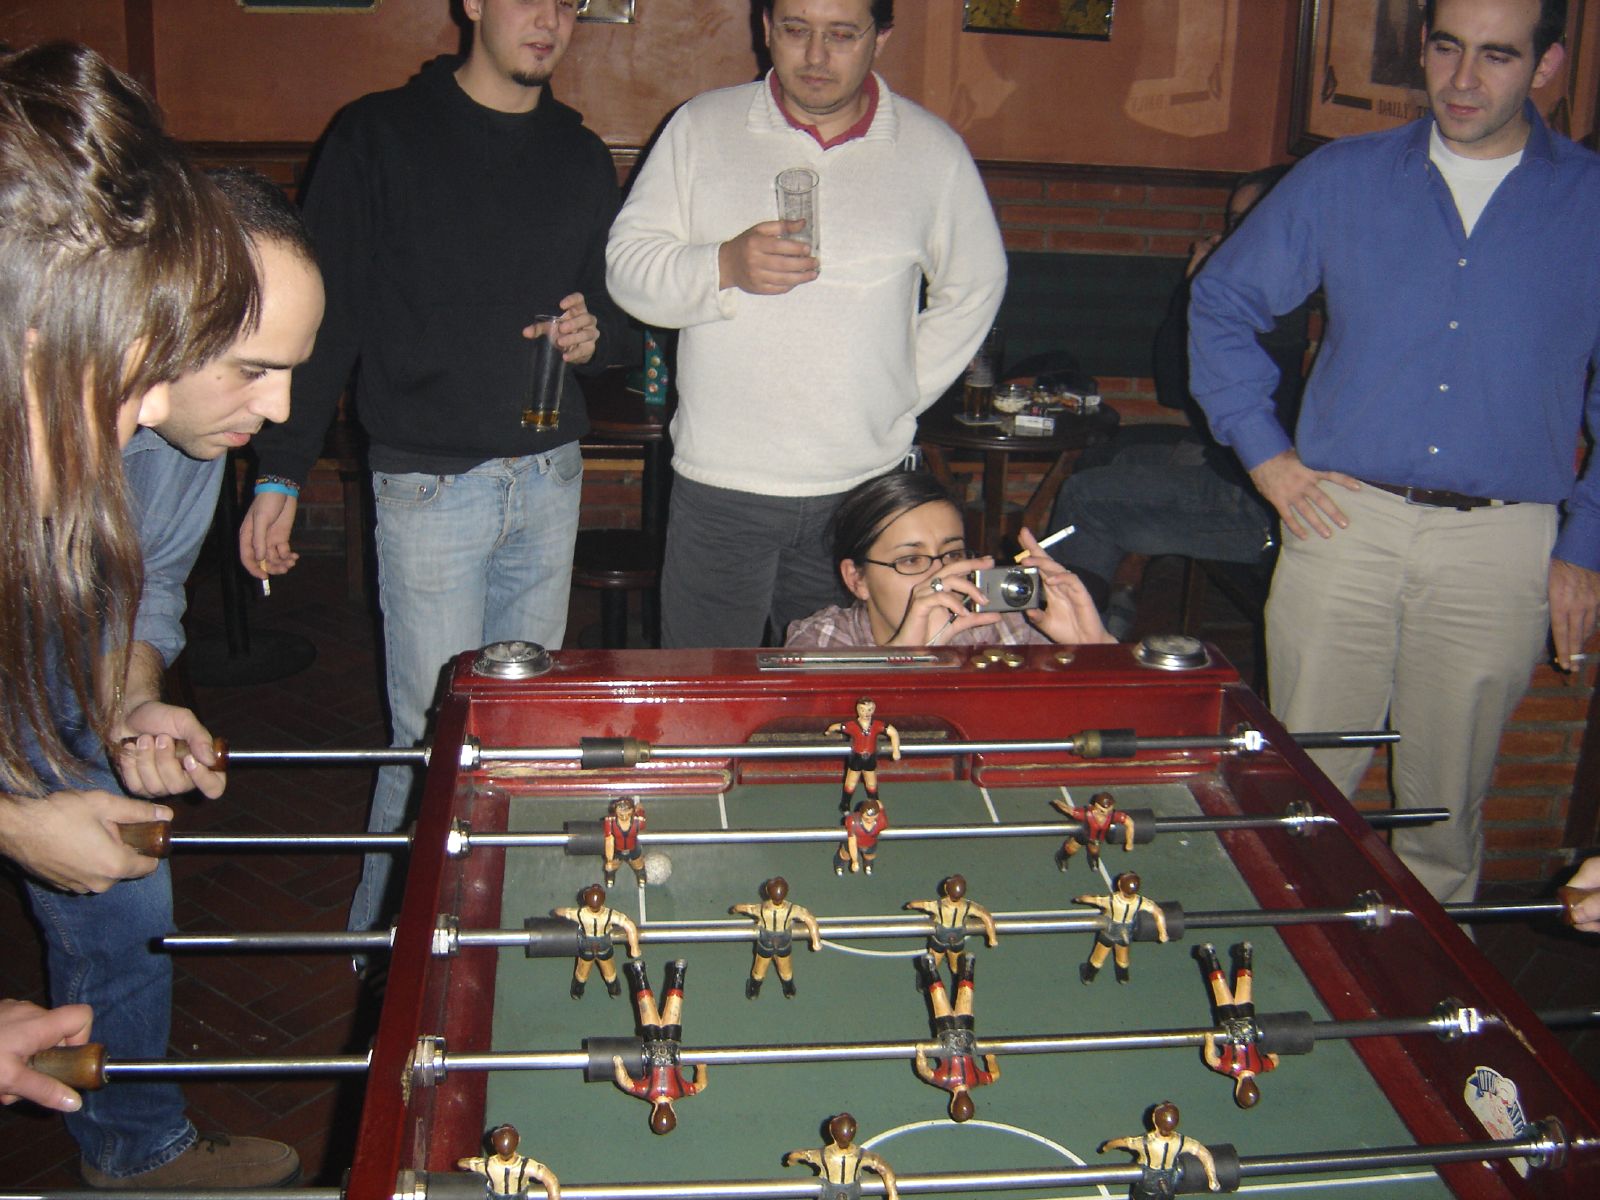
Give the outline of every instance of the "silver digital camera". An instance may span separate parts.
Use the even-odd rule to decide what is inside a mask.
[[[985,603],[977,606],[970,599],[967,606],[981,612],[997,612],[1035,610],[1043,607],[1043,585],[1038,567],[1005,566],[973,571],[971,581],[985,598]]]

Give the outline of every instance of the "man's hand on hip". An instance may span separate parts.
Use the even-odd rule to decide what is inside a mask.
[[[1264,461],[1249,472],[1257,489],[1276,509],[1290,533],[1303,540],[1309,536],[1308,526],[1324,539],[1333,537],[1333,527],[1346,528],[1349,522],[1330,494],[1320,485],[1324,482],[1335,483],[1351,491],[1360,490],[1361,482],[1340,472],[1312,470],[1303,464],[1294,450],[1289,449]]]
[[[1548,588],[1551,627],[1557,665],[1566,670],[1572,669],[1571,655],[1579,652],[1600,621],[1600,573],[1553,557],[1550,566]]]
[[[755,225],[719,247],[719,285],[723,290],[731,286],[755,295],[781,295],[817,277],[819,267],[807,244],[784,235],[804,229],[804,222],[773,220]]]

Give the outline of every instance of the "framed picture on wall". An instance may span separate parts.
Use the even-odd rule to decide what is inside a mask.
[[[1300,155],[1333,138],[1389,128],[1420,117],[1429,110],[1422,74],[1423,0],[1301,0],[1289,129],[1289,152]],[[1569,6],[1567,81],[1579,78],[1580,38],[1587,0],[1572,0]],[[1547,108],[1547,119],[1564,132],[1571,116],[1566,99],[1558,97]]]
[[[587,5],[581,9],[579,19],[583,21],[605,23],[630,23],[634,20],[635,0],[588,0]]]
[[[1333,138],[1392,127],[1424,115],[1428,106],[1420,66],[1423,0],[1302,0],[1290,121],[1290,152],[1300,155]]]
[[[311,13],[346,11],[370,11],[377,8],[381,0],[238,0],[239,5],[246,10]]]
[[[966,0],[962,31],[1110,40],[1115,0]]]

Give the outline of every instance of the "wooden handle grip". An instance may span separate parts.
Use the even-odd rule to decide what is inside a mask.
[[[30,1058],[28,1065],[35,1071],[53,1078],[77,1090],[97,1090],[105,1085],[106,1050],[103,1044],[88,1043],[80,1046],[58,1047],[38,1052]]]
[[[212,770],[225,771],[228,764],[228,742],[224,737],[214,737],[211,746],[215,761]],[[177,738],[174,742],[174,752],[180,760],[191,752],[190,743]],[[122,745],[131,747],[138,739],[131,737],[122,739]]]
[[[168,857],[170,849],[171,822],[161,821],[120,824],[118,828],[123,842],[141,855],[159,859]]]

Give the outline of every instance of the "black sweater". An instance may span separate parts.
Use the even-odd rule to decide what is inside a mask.
[[[257,436],[261,473],[302,481],[319,455],[340,393],[358,368],[355,395],[374,470],[458,474],[490,458],[537,454],[574,440],[588,430],[580,392],[569,371],[558,430],[537,433],[520,426],[532,369],[531,342],[520,335],[536,314],[556,312],[561,297],[580,291],[600,321],[600,340],[588,371],[616,362],[624,321],[604,289],[604,248],[619,203],[615,169],[605,145],[546,87],[535,110],[523,115],[487,109],[470,99],[453,78],[459,58],[436,58],[404,87],[354,101],[333,123],[315,166],[304,213],[322,264],[329,303],[312,358],[294,373],[290,421]]]

